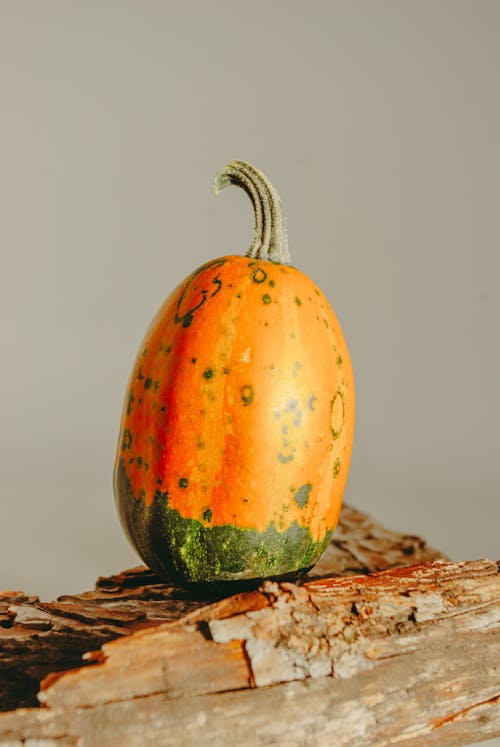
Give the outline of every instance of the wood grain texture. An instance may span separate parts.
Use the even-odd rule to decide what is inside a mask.
[[[29,597],[20,592],[0,591],[0,711],[22,706],[36,706],[39,683],[47,674],[81,666],[84,653],[100,648],[105,643],[144,628],[177,619],[184,614],[207,604],[209,600],[195,597],[188,591],[165,583],[149,570],[142,566],[97,581],[94,590],[79,594],[62,596],[56,602],[46,603],[33,596]],[[388,530],[354,508],[344,505],[339,525],[330,546],[318,565],[313,570],[314,574],[342,574],[365,573],[390,567],[435,559],[442,556],[420,538]]]
[[[86,655],[86,666],[46,676],[39,696],[44,708],[22,708],[0,715],[0,745],[192,745],[196,744],[273,745],[461,745],[500,734],[500,564],[486,560],[452,563],[442,560],[418,538],[387,531],[352,509],[346,509],[342,526],[320,567],[301,584],[267,581],[258,589],[214,601],[189,598],[182,590],[168,587],[142,568],[99,581],[94,591],[48,604],[13,593],[6,594],[0,610],[10,625],[0,632],[14,631],[13,641],[24,628],[24,642],[48,639],[53,653],[64,638],[91,632],[100,649]],[[5,659],[4,637],[0,649]]]

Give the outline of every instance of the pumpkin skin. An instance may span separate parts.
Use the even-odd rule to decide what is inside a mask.
[[[290,265],[233,255],[207,262],[186,279],[165,301],[146,333],[128,383],[114,472],[114,488],[118,511],[127,536],[147,565],[162,576],[186,584],[211,584],[296,575],[313,567],[326,547],[337,523],[349,465],[354,428],[354,382],[348,350],[337,318],[324,295],[308,277]]]

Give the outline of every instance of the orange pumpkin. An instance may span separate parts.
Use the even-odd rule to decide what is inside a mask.
[[[114,485],[118,509],[125,531],[145,562],[159,574],[186,583],[230,582],[303,573],[319,559],[336,525],[349,466],[354,426],[354,382],[348,350],[338,320],[324,295],[307,276],[289,264],[286,228],[278,195],[264,175],[245,162],[235,161],[223,169],[216,178],[216,191],[231,182],[243,187],[252,199],[256,215],[256,237],[246,256],[229,255],[202,265],[166,299],[147,331],[128,384],[115,466]]]

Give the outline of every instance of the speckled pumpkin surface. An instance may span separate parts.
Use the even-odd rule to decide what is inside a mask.
[[[128,384],[115,467],[115,495],[123,527],[144,561],[157,573],[188,583],[228,582],[289,574],[312,566],[324,551],[338,518],[352,447],[354,416],[354,387],[350,358],[338,320],[324,295],[306,275],[286,263],[253,256],[227,256],[206,263],[183,282],[163,304],[146,334]]]

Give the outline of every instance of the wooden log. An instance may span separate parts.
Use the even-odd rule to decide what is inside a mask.
[[[59,600],[58,605],[74,605],[77,609],[62,607],[67,619],[89,628],[108,625],[122,632],[86,658],[88,666],[45,677],[40,695],[44,708],[20,709],[0,716],[0,744],[5,745],[189,745],[193,744],[278,745],[459,745],[500,734],[500,564],[488,560],[451,563],[440,560],[421,563],[427,549],[421,539],[389,533],[349,508],[341,531],[316,575],[300,584],[265,582],[259,589],[211,602],[183,598],[143,570],[100,581],[94,592]],[[14,603],[34,611],[20,619],[44,626],[48,616],[64,617],[60,607],[18,598]],[[167,608],[172,601],[185,603],[181,613]],[[169,620],[161,619],[153,603],[157,602]],[[345,575],[332,575],[332,564]],[[112,595],[103,604],[104,588]],[[159,597],[140,600],[147,592]],[[377,558],[377,542],[385,548]],[[400,544],[398,565],[395,547]],[[410,559],[419,564],[403,566]]]
[[[65,670],[82,665],[82,657],[86,652],[97,649],[108,641],[169,620],[174,620],[189,611],[207,604],[207,600],[194,597],[184,589],[166,584],[144,566],[98,580],[94,590],[79,594],[63,596],[53,603],[42,602],[36,597],[28,597],[20,592],[0,592],[0,710],[10,710],[16,707],[38,705],[37,696],[40,681],[49,673]],[[352,507],[344,505],[339,524],[330,546],[314,570],[315,574],[339,573],[343,575],[373,571],[443,557],[418,537],[390,531]]]

